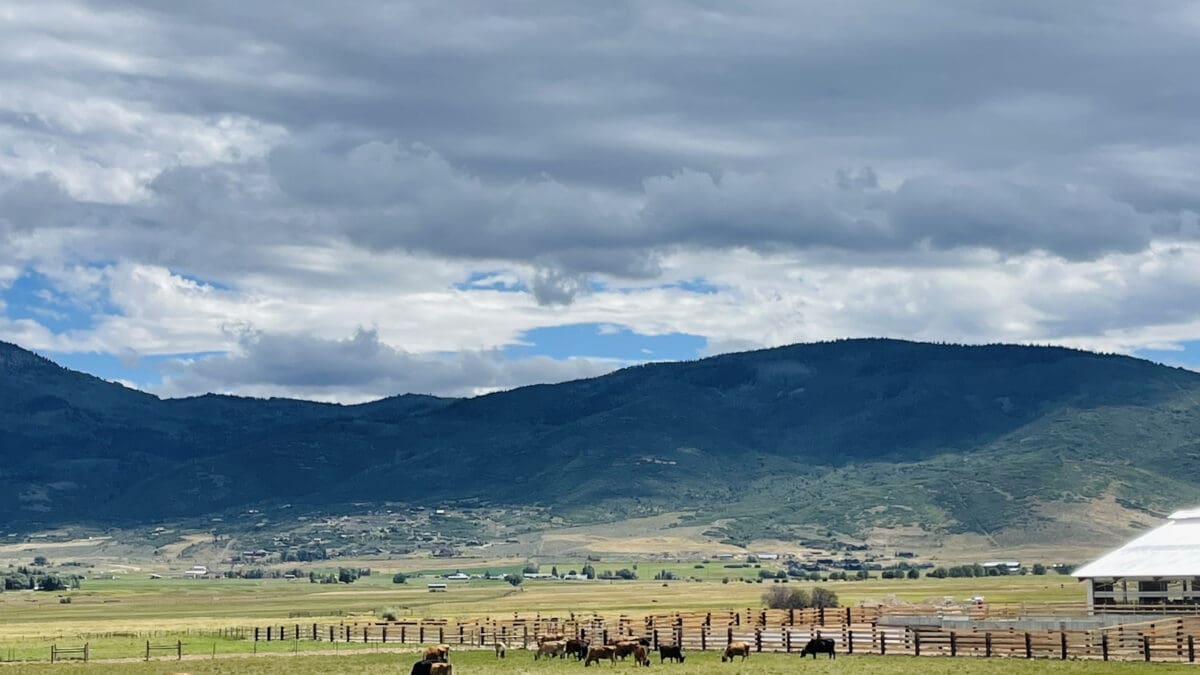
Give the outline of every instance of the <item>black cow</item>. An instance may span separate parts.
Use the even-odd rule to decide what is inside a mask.
[[[679,663],[683,663],[685,658],[680,645],[660,645],[659,649],[660,657],[660,664],[666,659],[671,659]]]
[[[589,640],[579,639],[568,639],[566,643],[564,654],[576,656],[577,660],[581,660],[587,655],[589,644]]]
[[[812,654],[813,658],[816,659],[818,653],[825,653],[829,654],[830,658],[836,658],[834,640],[826,638],[813,638],[808,642],[800,653],[801,658],[808,654]]]
[[[430,675],[432,664],[439,661],[427,659],[415,662],[412,668],[410,675]]]

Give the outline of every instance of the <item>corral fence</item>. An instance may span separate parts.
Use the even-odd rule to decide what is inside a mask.
[[[245,629],[248,639],[411,645],[442,643],[469,648],[486,648],[502,640],[511,648],[532,647],[545,638],[582,638],[602,643],[631,638],[646,638],[654,649],[661,645],[681,645],[685,651],[723,651],[730,643],[743,642],[757,652],[799,653],[812,638],[831,639],[838,654],[1112,660],[1117,661],[1196,662],[1196,642],[1200,640],[1200,616],[1162,616],[1149,620],[1082,629],[998,627],[995,619],[985,622],[962,618],[953,626],[904,624],[906,618],[917,622],[928,615],[861,607],[793,610],[761,610],[666,613],[640,617],[620,616],[521,617],[459,621],[444,619],[416,619],[388,622],[354,621],[331,624],[278,624]]]

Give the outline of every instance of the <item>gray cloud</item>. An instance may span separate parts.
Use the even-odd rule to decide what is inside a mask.
[[[240,341],[241,351],[175,363],[156,393],[173,397],[211,392],[236,392],[254,395],[285,395],[305,398],[342,401],[380,398],[405,392],[452,396],[465,396],[537,383],[557,382],[590,377],[613,371],[621,363],[583,358],[559,360],[543,357],[509,359],[497,351],[465,351],[448,354],[411,354],[382,343],[375,330],[359,329],[346,340],[328,340],[305,335],[247,333]]]

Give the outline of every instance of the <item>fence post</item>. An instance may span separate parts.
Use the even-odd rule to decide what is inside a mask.
[[[90,643],[85,643],[84,648],[84,661],[85,663],[89,661],[90,653]]]
[[[985,657],[991,657],[992,653],[992,637],[990,631],[985,634]]]
[[[950,642],[950,653],[951,657],[957,656],[957,646],[956,633],[953,631],[951,631],[949,636]]]
[[[755,628],[755,644],[757,653],[762,651],[762,628]]]
[[[700,635],[701,645],[701,651],[707,651],[707,642],[708,626],[706,625],[701,627]]]
[[[177,652],[177,660],[182,660],[182,644],[181,640],[177,640],[176,650]]]
[[[150,656],[150,643],[148,639],[146,643],[145,654],[145,660],[149,662]]]
[[[403,624],[401,627],[401,643],[406,643],[406,628]]]
[[[822,607],[818,608],[819,622],[822,627],[826,626],[825,619],[825,609],[822,605]]]
[[[727,640],[726,645],[732,643],[733,639],[733,631],[732,627],[727,627]]]
[[[294,639],[299,641],[301,633],[300,632],[300,628],[299,624],[295,624],[294,629]]]
[[[847,630],[847,654],[853,655],[854,636],[853,630]],[[788,650],[790,653],[790,646]]]
[[[1143,634],[1142,641],[1144,661],[1148,662],[1151,660],[1149,636]]]
[[[920,656],[920,632],[913,631],[913,636],[914,656]]]
[[[659,646],[659,632],[657,628],[654,628],[652,634],[652,649],[657,650]]]
[[[1068,657],[1068,648],[1067,637],[1064,631],[1060,631],[1061,659],[1066,661]]]
[[[318,627],[316,623],[313,623],[312,628],[312,639],[314,642],[318,641]]]
[[[458,640],[460,645],[465,644],[464,639],[464,628],[461,622],[458,626]]]
[[[847,606],[845,609],[846,618],[845,616],[845,625],[852,625],[852,612],[851,607]]]
[[[887,634],[886,629],[879,633],[879,652],[881,656],[886,654],[886,644]]]
[[[1103,633],[1101,637],[1101,642],[1102,658],[1105,662],[1109,660],[1109,650],[1108,637],[1107,633]]]
[[[259,634],[260,628],[256,626],[254,629],[254,640],[255,642],[259,641]]]
[[[438,644],[444,644],[445,642],[444,630],[444,626],[439,626],[439,639]]]
[[[423,622],[419,627],[419,637],[418,644],[425,644],[425,628]]]
[[[334,627],[331,624],[329,627],[329,642],[331,643],[335,643]]]
[[[387,640],[387,626],[382,627],[382,642],[386,644]]]
[[[272,638],[272,632],[273,628],[272,626],[268,626],[266,630],[266,641],[270,642]]]
[[[364,626],[363,631],[363,642],[366,643],[369,641],[368,634],[369,628]]]
[[[1025,632],[1024,636],[1025,640],[1025,650],[1027,659],[1032,659],[1032,649],[1031,636],[1029,632]]]
[[[1187,650],[1189,664],[1190,663],[1195,661],[1194,636],[1190,634],[1187,637]]]

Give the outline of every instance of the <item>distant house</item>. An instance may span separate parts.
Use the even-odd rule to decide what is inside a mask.
[[[525,579],[550,579],[555,577],[551,574],[547,573],[527,573],[522,574]]]
[[[448,580],[462,581],[463,580],[469,580],[470,576],[464,573],[460,572],[456,572],[456,573],[448,575],[445,578]]]
[[[206,566],[194,566],[182,574],[186,578],[202,578],[207,576],[209,572]]]
[[[1166,523],[1075,571],[1072,575],[1084,582],[1089,611],[1105,611],[1106,607],[1126,605],[1200,606],[1200,507],[1172,512]]]
[[[779,554],[775,553],[760,553],[755,555],[759,560],[766,561],[771,561],[779,559]]]
[[[985,570],[990,569],[1004,568],[1007,571],[1011,573],[1019,573],[1022,564],[1018,561],[990,561],[982,564]]]
[[[714,557],[720,560],[731,560],[735,558],[734,554],[730,553],[719,553]]]

